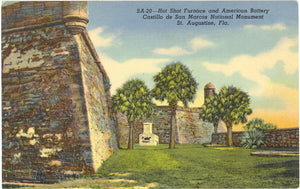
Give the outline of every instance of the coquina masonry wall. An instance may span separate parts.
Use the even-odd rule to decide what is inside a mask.
[[[265,147],[299,147],[299,128],[291,128],[289,129],[283,129],[267,130],[266,133],[266,140],[264,146]],[[226,142],[226,133],[214,133],[212,136],[212,143],[215,144],[225,144]],[[236,146],[240,146],[241,138],[244,132],[233,132],[233,144]]]
[[[214,131],[213,124],[205,122],[199,119],[200,108],[186,108],[177,106],[177,110],[176,115],[177,126],[175,130],[175,142],[178,144],[194,144],[211,143],[211,135]],[[169,143],[170,117],[170,112],[168,106],[157,106],[155,111],[152,117],[142,120],[136,123],[134,129],[134,135],[135,143],[139,143],[138,138],[139,134],[143,133],[143,122],[149,122],[153,123],[153,133],[159,136],[159,144],[165,144]],[[121,145],[127,144],[128,140],[128,125],[126,117],[124,115],[118,114],[118,120],[120,140]]]
[[[92,173],[117,149],[115,133],[116,129],[116,122],[111,110],[109,86],[109,80],[85,29],[87,22],[87,2],[48,2],[20,2],[2,7],[2,153],[3,181],[9,180],[48,181],[69,176]]]

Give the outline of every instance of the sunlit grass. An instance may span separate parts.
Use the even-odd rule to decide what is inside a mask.
[[[242,148],[215,146],[217,147],[205,147],[201,145],[176,145],[176,149],[169,149],[167,145],[160,145],[156,146],[149,146],[145,147],[137,146],[132,150],[121,149],[114,153],[99,169],[96,174],[75,180],[66,186],[55,184],[59,188],[63,187],[76,188],[106,188],[113,187],[132,188],[136,187],[167,188],[298,188],[299,178],[299,157],[265,157],[251,156],[250,153],[254,150]]]
[[[298,165],[298,157],[262,157],[250,156],[251,149],[224,147],[204,147],[201,145],[177,145],[175,149],[170,150],[166,144],[153,147],[144,147],[136,146],[134,150],[120,150],[116,153],[107,161],[103,165],[97,173],[102,176],[109,177],[110,172],[132,173],[125,178],[137,180],[140,183],[147,183],[154,182],[158,183],[158,188],[223,188],[227,187],[234,188],[281,188],[297,188],[299,180]]]

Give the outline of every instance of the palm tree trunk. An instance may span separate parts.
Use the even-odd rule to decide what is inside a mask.
[[[227,145],[229,146],[233,146],[232,135],[232,126],[231,122],[226,122],[227,132]]]
[[[215,124],[214,127],[214,133],[217,133],[218,131],[218,124]]]
[[[133,122],[131,121],[129,121],[129,130],[128,145],[128,149],[133,149]]]
[[[171,111],[170,129],[170,138],[169,147],[170,149],[174,149],[175,147],[175,134],[176,120],[176,116],[177,102],[175,103],[169,103],[169,104]]]
[[[117,115],[117,113],[115,118],[114,116],[115,120],[114,118],[117,127],[116,130],[116,140],[118,149],[121,149],[120,140],[121,135],[120,137],[119,125]]]

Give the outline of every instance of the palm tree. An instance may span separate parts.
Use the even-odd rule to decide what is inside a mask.
[[[192,77],[191,72],[187,67],[179,62],[175,63],[172,63],[163,68],[162,71],[153,76],[155,84],[153,91],[152,89],[152,94],[155,99],[162,101],[167,100],[171,111],[170,126],[170,137],[169,148],[175,148],[175,134],[176,118],[175,120],[177,105],[180,100],[186,107],[188,102],[193,100],[195,96],[196,92],[197,84],[194,78]]]
[[[112,96],[112,100],[113,108],[114,112],[120,111],[122,113],[126,115],[128,121],[129,127],[128,149],[133,149],[134,140],[133,137],[133,127],[135,122],[145,117],[151,116],[155,108],[155,104],[152,102],[152,98],[150,94],[150,91],[142,80],[136,79],[132,79],[123,84],[121,88],[117,89],[117,93]]]
[[[220,104],[220,102],[218,94],[215,94],[211,96],[210,97],[205,99],[205,103],[202,108],[202,112],[200,114],[200,118],[204,120],[205,121],[212,123],[214,127],[214,133],[217,133],[218,126],[220,119],[218,111],[219,111],[218,106],[216,105]],[[214,103],[209,103],[212,102]]]
[[[258,118],[255,118],[253,119],[247,123],[244,127],[245,130],[252,130],[256,129],[264,131],[270,129],[274,129],[278,128],[274,125],[270,123],[265,123],[262,119]]]
[[[211,121],[219,119],[226,123],[227,131],[227,146],[233,146],[232,137],[232,128],[233,124],[246,123],[247,121],[247,115],[250,115],[252,113],[252,109],[250,107],[250,98],[248,94],[242,91],[238,88],[231,86],[227,87],[222,87],[219,93],[214,95],[207,99],[202,107],[203,111],[199,116],[205,120]]]

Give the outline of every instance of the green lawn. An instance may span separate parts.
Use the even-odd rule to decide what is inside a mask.
[[[135,146],[135,150],[119,150],[110,157],[94,175],[67,182],[64,182],[49,186],[50,185],[39,188],[60,188],[64,187],[91,188],[103,188],[118,187],[133,188],[139,186],[144,186],[160,188],[298,188],[299,178],[299,157],[264,157],[250,156],[251,149],[238,148],[216,147],[204,147],[201,145],[177,145],[175,149],[168,149],[168,145],[157,145],[159,146],[145,147]]]
[[[114,172],[127,173],[133,173],[125,177],[129,179],[137,180],[139,184],[158,182],[158,188],[243,188],[297,188],[299,181],[299,157],[262,157],[250,156],[251,149],[235,148],[204,147],[201,145],[177,145],[175,149],[170,150],[166,144],[153,147],[144,147],[136,146],[134,150],[119,150],[107,161],[103,165],[96,173],[102,176],[110,178],[109,174]]]

